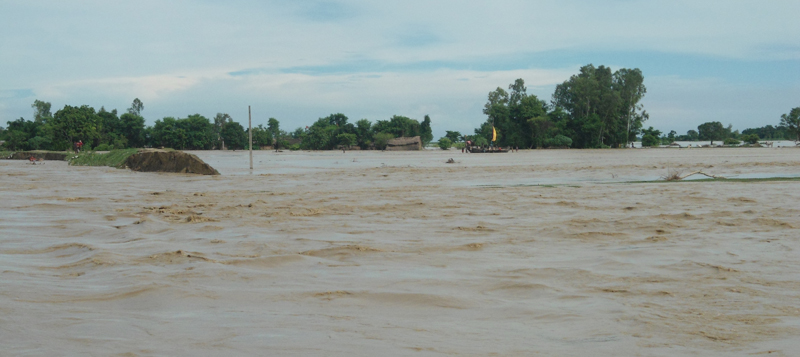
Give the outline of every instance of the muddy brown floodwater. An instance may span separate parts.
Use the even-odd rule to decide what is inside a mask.
[[[413,355],[557,355],[561,356],[798,355],[800,345],[800,181],[735,182],[624,183],[630,181],[656,179],[671,170],[704,172],[731,177],[799,176],[800,149],[742,149],[581,150],[531,151],[503,154],[463,154],[454,151],[396,152],[255,152],[255,172],[249,173],[247,152],[194,152],[221,172],[220,176],[144,173],[109,168],[71,167],[60,161],[33,166],[22,161],[0,161],[0,338],[3,355],[315,355],[338,356]]]

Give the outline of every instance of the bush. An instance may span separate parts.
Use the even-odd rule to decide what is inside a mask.
[[[289,150],[293,151],[297,151],[301,149],[301,145],[298,143],[296,144],[294,144],[289,147]]]
[[[724,145],[739,145],[741,142],[739,140],[732,138],[728,138],[724,140]]]
[[[276,138],[274,147],[273,148],[277,150],[283,148],[288,148],[290,147],[289,143],[286,139],[281,137],[282,138]]]
[[[658,137],[648,134],[649,135],[644,135],[642,139],[642,146],[645,147],[650,147],[657,146],[660,144],[660,140]]]
[[[95,151],[108,151],[113,150],[113,146],[104,143],[99,145],[95,148]]]
[[[346,133],[342,133],[342,134],[337,135],[336,140],[339,146],[347,147],[348,148],[357,144],[357,138],[355,134]]]
[[[445,137],[443,137],[439,139],[438,146],[443,150],[448,150],[452,145],[452,141],[449,139]]]
[[[548,147],[570,147],[572,143],[572,139],[566,136],[562,135],[557,135],[554,137],[546,140],[545,145]]]
[[[381,150],[385,150],[385,149],[387,145],[388,141],[394,138],[394,135],[384,132],[380,132],[382,133],[375,134],[373,138],[375,146],[376,149]]]
[[[742,135],[741,137],[742,141],[747,143],[750,144],[756,144],[759,140],[760,139],[758,135],[759,134],[748,134],[746,135]]]

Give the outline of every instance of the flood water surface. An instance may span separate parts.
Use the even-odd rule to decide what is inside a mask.
[[[725,177],[796,176],[800,171],[800,149],[737,149],[542,150],[503,154],[464,154],[454,151],[392,152],[255,152],[252,173],[247,152],[193,152],[223,174],[219,176],[143,173],[107,168],[66,166],[62,161],[33,166],[21,161],[0,161],[0,339],[5,354],[14,355],[470,355],[736,355],[747,354],[794,355],[800,348],[800,235],[800,192],[797,181],[739,182],[628,183],[675,173],[701,171]]]

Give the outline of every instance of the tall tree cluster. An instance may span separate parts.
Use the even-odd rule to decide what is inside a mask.
[[[565,137],[571,139],[572,146],[579,148],[614,147],[623,146],[634,140],[641,130],[643,122],[649,118],[641,103],[646,92],[642,72],[638,69],[621,69],[615,72],[604,66],[595,67],[591,64],[581,67],[580,72],[557,86],[549,104],[533,95],[527,94],[524,79],[518,79],[508,86],[508,92],[500,87],[489,93],[483,112],[488,118],[475,132],[474,141],[481,142],[490,138],[494,127],[497,133],[497,145],[534,148],[561,145]]]
[[[573,140],[573,145],[577,147],[617,147],[626,145],[636,138],[648,116],[640,102],[646,93],[643,73],[638,69],[621,69],[615,72],[604,66],[595,67],[591,64],[581,68],[579,73],[570,77],[570,79],[557,86],[552,98],[553,107],[563,109],[568,115],[565,129]]]

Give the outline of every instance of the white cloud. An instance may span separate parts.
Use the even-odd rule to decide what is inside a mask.
[[[184,91],[200,83],[202,77],[196,77],[161,75],[138,77],[119,77],[81,80],[50,84],[45,85],[36,91],[39,96],[56,99],[68,99],[72,93],[80,92],[103,96],[139,97],[144,100],[154,100],[175,92]]]
[[[224,2],[191,0],[119,2],[97,0],[29,2],[5,0],[0,11],[0,90],[15,91],[31,89],[39,99],[52,101],[55,109],[62,104],[126,107],[135,96],[144,99],[148,118],[199,112],[210,116],[219,111],[234,111],[256,102],[293,127],[332,112],[343,112],[352,118],[382,119],[396,113],[416,117],[431,113],[436,128],[466,131],[484,120],[480,111],[489,91],[523,77],[528,83],[529,91],[548,101],[554,85],[568,78],[582,63],[525,63],[526,55],[562,49],[607,53],[664,53],[709,56],[741,61],[800,60],[800,22],[796,21],[800,2],[792,0],[670,1],[624,0],[602,1],[577,0],[513,1],[408,0],[379,2],[360,0],[306,2],[242,0]],[[797,96],[798,87],[765,83],[756,85],[738,84],[737,90],[726,91],[725,84],[684,85],[664,78],[646,77],[649,92],[645,103],[656,124],[663,118],[697,120],[733,109],[728,116],[743,122],[753,117],[747,110],[767,111],[767,104],[784,107]],[[0,98],[0,121],[30,115],[31,98]],[[284,73],[288,67],[320,66],[318,73]],[[258,75],[236,76],[227,74],[249,68],[261,69]],[[744,98],[760,98],[751,107],[743,107]],[[699,105],[701,97],[711,98]]]

